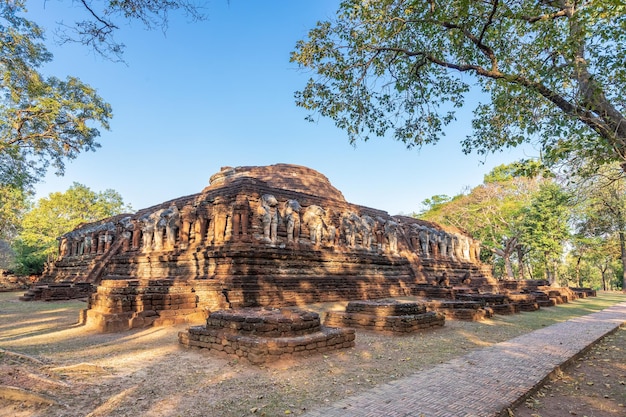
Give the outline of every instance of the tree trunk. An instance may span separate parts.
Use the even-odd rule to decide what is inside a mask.
[[[546,277],[549,283],[549,286],[556,287],[556,279],[553,268],[552,262],[550,259],[549,252],[544,252],[545,271]]]
[[[518,270],[518,279],[521,280],[525,279],[525,274],[524,255],[523,247],[521,245],[517,245],[516,248],[518,260],[519,269]]]
[[[624,288],[624,284],[626,284],[626,240],[625,242],[626,237],[624,235],[623,228],[619,233],[619,239],[620,253],[622,257],[622,292],[626,292],[626,288]]]
[[[559,269],[559,263],[556,259],[552,259],[551,264],[552,264],[553,282],[553,286],[560,286],[559,281],[559,272],[558,267]]]
[[[505,268],[508,280],[513,280],[515,279],[511,262],[510,256],[511,255],[507,253],[503,258],[505,263]]]
[[[583,285],[580,273],[581,263],[582,258],[580,255],[577,259],[576,266],[576,282],[578,287],[582,289]]]
[[[606,277],[606,273],[609,269],[609,261],[607,260],[605,265],[598,266],[599,269],[601,273],[602,285],[603,290],[607,292],[608,287]]]
[[[513,280],[515,279],[511,262],[510,258],[513,250],[513,247],[507,243],[504,249],[495,248],[491,251],[504,260],[506,276],[505,279],[509,280]]]

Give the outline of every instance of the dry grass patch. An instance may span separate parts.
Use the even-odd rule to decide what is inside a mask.
[[[187,326],[140,329],[116,334],[99,334],[76,324],[78,311],[86,305],[79,301],[46,303],[17,301],[18,293],[0,294],[0,346],[8,351],[36,360],[18,359],[13,355],[0,353],[0,362],[12,375],[0,371],[0,385],[12,385],[11,376],[37,375],[42,378],[20,379],[20,387],[53,399],[58,404],[44,405],[26,401],[0,400],[0,416],[226,416],[295,415],[447,361],[473,350],[507,340],[538,328],[603,309],[626,299],[623,294],[605,294],[530,313],[496,317],[482,322],[447,321],[444,327],[404,336],[387,336],[357,331],[356,346],[351,349],[260,367],[251,366],[238,361],[214,358],[206,351],[179,347],[176,334]],[[315,311],[343,308],[340,303],[310,306]]]

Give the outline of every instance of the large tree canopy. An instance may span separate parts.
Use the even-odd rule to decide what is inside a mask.
[[[308,39],[297,44],[291,60],[318,73],[296,96],[298,105],[335,120],[337,126],[347,131],[351,142],[390,133],[409,147],[438,142],[444,127],[453,120],[455,108],[462,107],[471,92],[490,98],[482,103],[475,103],[473,132],[463,140],[464,151],[482,154],[532,141],[542,149],[547,160],[556,161],[575,155],[593,159],[597,165],[614,160],[626,165],[626,121],[624,115],[626,80],[626,6],[622,0],[379,0],[375,1],[343,0],[335,20],[322,22],[309,32]]]
[[[66,161],[75,158],[82,152],[94,150],[100,146],[96,140],[100,134],[99,128],[108,129],[112,113],[110,105],[103,100],[92,87],[71,76],[63,80],[56,77],[45,77],[40,71],[41,66],[53,60],[44,43],[44,30],[35,23],[24,17],[27,13],[25,0],[0,0],[0,116],[0,185],[26,190],[41,178],[49,167],[53,167],[57,174],[63,174]],[[199,5],[194,0],[174,0],[162,1],[144,0],[94,2],[81,0],[65,2],[70,6],[76,6],[84,13],[75,22],[57,22],[57,40],[61,42],[80,42],[106,58],[120,60],[124,45],[115,40],[115,34],[123,22],[140,21],[146,29],[167,28],[169,11],[180,10],[195,19],[202,18]]]
[[[98,124],[106,129],[112,112],[110,106],[99,97],[94,89],[73,77],[69,77],[64,81],[54,77],[45,78],[37,69],[53,58],[42,43],[44,33],[36,24],[22,17],[24,10],[22,1],[0,1],[0,103],[0,185],[20,189],[27,189],[41,178],[51,164],[59,174],[63,174],[65,161],[74,158],[83,151],[96,149],[99,145],[95,140],[99,135]]]

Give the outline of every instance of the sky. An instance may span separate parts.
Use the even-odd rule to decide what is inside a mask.
[[[98,141],[102,146],[95,152],[85,152],[66,164],[65,176],[59,178],[51,171],[36,187],[36,199],[67,190],[76,181],[96,192],[113,189],[136,211],[178,197],[198,193],[209,184],[209,177],[225,166],[269,165],[279,163],[302,165],[320,171],[342,193],[348,202],[387,211],[391,215],[418,212],[426,198],[442,194],[452,196],[482,183],[484,175],[498,165],[533,156],[527,149],[508,150],[487,156],[463,155],[460,143],[471,130],[471,111],[475,102],[471,97],[438,144],[411,150],[390,138],[378,138],[351,146],[345,132],[335,127],[331,119],[319,119],[313,123],[305,120],[308,112],[295,105],[294,92],[303,88],[312,74],[289,62],[290,53],[316,22],[334,17],[339,0],[276,1],[212,0],[205,4],[206,21],[192,22],[182,15],[174,14],[165,33],[159,30],[147,31],[137,21],[122,27],[116,38],[126,45],[125,64],[106,61],[81,45],[55,45],[52,31],[59,21],[69,24],[79,9],[71,1],[29,0],[27,17],[46,29],[48,49],[54,54],[54,60],[42,69],[43,74],[63,78],[72,74],[91,86],[114,108],[110,131],[102,130]]]

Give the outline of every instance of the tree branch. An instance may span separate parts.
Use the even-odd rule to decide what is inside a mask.
[[[93,11],[93,9],[89,6],[85,0],[80,0],[82,4],[94,18],[105,26],[109,28],[118,29],[117,25],[116,27],[111,21],[106,21],[103,19]]]
[[[493,23],[493,19],[496,13],[499,4],[499,0],[493,0],[492,3],[492,9],[487,21],[483,27],[481,33],[478,38],[479,42],[482,43],[483,41],[484,36],[486,32],[489,27]]]
[[[547,13],[542,15],[536,16],[517,16],[518,19],[523,20],[529,23],[535,23],[540,21],[553,20],[558,18],[567,16],[567,10],[559,10],[558,12],[552,13]]]

